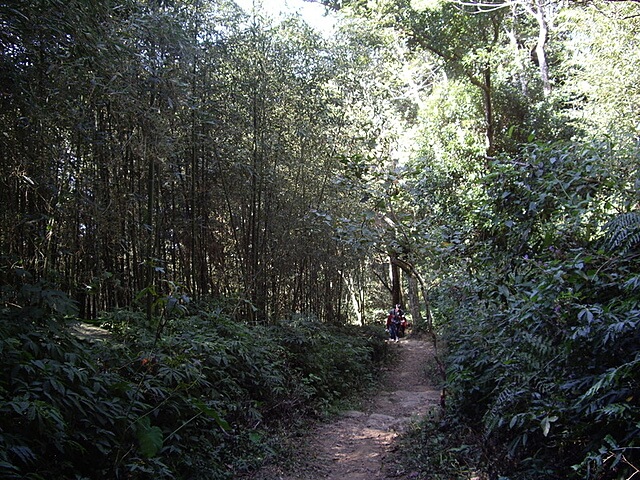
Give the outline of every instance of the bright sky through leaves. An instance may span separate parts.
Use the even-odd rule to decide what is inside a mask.
[[[237,4],[247,12],[251,12],[255,6],[256,10],[261,12],[272,18],[276,19],[282,15],[299,13],[306,22],[312,27],[320,32],[325,36],[330,34],[336,21],[335,15],[331,14],[327,15],[326,8],[319,3],[302,0],[235,0]]]

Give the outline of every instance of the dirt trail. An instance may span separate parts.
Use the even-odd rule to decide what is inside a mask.
[[[409,479],[413,478],[412,472],[403,472],[401,467],[394,461],[396,437],[413,422],[438,405],[441,393],[431,385],[425,370],[428,359],[433,356],[433,346],[429,341],[410,337],[389,346],[398,352],[394,362],[383,371],[382,388],[364,406],[363,411],[347,411],[336,420],[330,423],[319,425],[296,453],[303,459],[293,472],[285,472],[273,467],[269,472],[263,472],[258,478],[266,480],[362,480]]]

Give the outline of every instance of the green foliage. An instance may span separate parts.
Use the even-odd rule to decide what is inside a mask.
[[[551,248],[561,251],[593,241],[599,232],[596,226],[603,223],[606,218],[606,212],[618,186],[616,167],[610,157],[614,152],[610,145],[597,143],[580,145],[569,143],[527,145],[518,157],[500,159],[492,163],[490,172],[483,179],[488,207],[481,211],[479,221],[483,222],[493,246],[500,249],[507,248],[516,255],[525,255]]]
[[[400,439],[400,452],[395,461],[401,465],[402,470],[412,472],[410,477],[419,480],[465,480],[479,476],[478,466],[482,463],[481,437],[462,422],[458,422],[454,417],[440,417],[436,412],[432,412]]]
[[[360,329],[356,327],[339,327],[325,326],[315,321],[304,318],[297,318],[275,328],[283,333],[282,343],[291,356],[290,362],[299,366],[302,381],[320,402],[319,407],[329,405],[335,400],[349,397],[354,388],[359,392],[374,383],[375,366],[386,357],[386,346],[383,328],[365,328],[359,333]]]
[[[159,427],[150,425],[149,417],[145,416],[140,419],[135,425],[136,437],[137,437],[141,453],[144,457],[149,458],[156,456],[163,446],[163,438],[162,431]]]
[[[384,340],[353,328],[348,333],[304,318],[270,327],[233,322],[217,311],[204,309],[167,323],[164,335],[158,339],[154,328],[145,327],[142,314],[121,311],[105,315],[102,321],[112,329],[112,340],[87,343],[74,337],[64,323],[48,322],[45,311],[37,323],[17,321],[19,308],[6,302],[0,317],[0,433],[0,475],[4,478],[115,478],[121,476],[134,479],[157,478],[224,479],[252,469],[279,453],[278,439],[297,424],[306,413],[323,414],[336,402],[369,386],[375,366],[374,357]]]
[[[487,200],[480,210],[491,233],[477,243],[472,276],[464,281],[442,283],[443,293],[434,296],[448,348],[447,388],[453,411],[481,437],[483,456],[478,461],[484,471],[514,479],[625,478],[636,472],[640,415],[639,337],[640,311],[634,213],[610,216],[608,212],[612,204],[627,204],[611,174],[617,162],[606,153],[614,150],[592,145],[530,147],[519,161],[494,163],[494,172],[486,178]],[[599,250],[602,244],[614,255]]]
[[[483,134],[482,113],[478,105],[480,101],[478,92],[459,81],[451,81],[447,83],[436,86],[426,102],[422,112],[423,118],[420,125],[425,143],[422,149],[425,160],[441,169],[446,168],[458,172],[464,169],[472,169],[474,160],[484,153],[486,146]]]
[[[628,253],[632,250],[637,250],[640,244],[640,212],[628,212],[617,216],[605,225],[606,234],[605,239],[605,247],[608,251],[617,252],[623,255]]]
[[[640,379],[638,375],[638,352],[640,348],[638,303],[635,282],[637,271],[629,262],[612,263],[608,258],[594,255],[560,260],[551,258],[523,261],[515,275],[500,285],[488,284],[476,291],[466,287],[461,304],[447,328],[448,364],[447,386],[451,410],[445,424],[452,428],[457,419],[473,427],[476,449],[482,446],[483,456],[467,459],[475,467],[513,478],[626,478],[635,471],[630,465],[637,463]]]
[[[638,315],[638,169],[637,126],[638,26],[637,5],[613,2],[581,4],[544,4],[535,12],[518,3],[511,10],[495,8],[481,15],[482,5],[400,1],[323,3],[351,11],[402,31],[412,45],[422,47],[440,58],[444,76],[431,78],[421,99],[421,145],[404,172],[408,195],[377,195],[404,225],[401,246],[394,236],[386,245],[405,248],[428,277],[434,320],[448,347],[447,367],[448,417],[422,428],[423,454],[417,453],[424,465],[415,467],[426,478],[467,478],[484,473],[490,478],[533,479],[627,479],[639,474],[640,397]],[[545,47],[548,70],[543,71],[535,47]],[[488,140],[493,140],[488,157],[482,154]],[[456,453],[437,456],[442,449]]]
[[[568,8],[560,11],[556,28],[558,39],[562,41],[562,48],[559,53],[558,71],[559,85],[558,98],[563,109],[566,123],[577,126],[591,138],[607,137],[622,145],[634,145],[636,141],[634,132],[638,122],[638,113],[635,107],[639,100],[639,92],[635,87],[640,79],[640,73],[637,68],[640,58],[639,42],[640,24],[637,5],[629,3],[592,2],[598,8]]]
[[[424,458],[441,477],[470,476],[476,465],[497,478],[631,478],[639,462],[638,213],[638,18],[635,2],[546,4],[550,87],[543,89],[532,52],[541,30],[519,2],[511,10],[448,2],[394,1],[328,1],[367,15],[373,22],[353,25],[336,44],[326,43],[294,18],[276,27],[257,15],[249,20],[230,2],[176,2],[18,0],[1,4],[0,61],[1,105],[0,245],[4,255],[0,269],[0,475],[10,478],[229,478],[277,454],[277,432],[290,425],[290,412],[324,414],[338,400],[371,382],[373,367],[386,354],[380,329],[344,330],[326,325],[344,323],[343,301],[347,288],[357,312],[363,314],[371,255],[404,254],[425,277],[437,324],[448,345],[449,418],[425,426],[421,439],[432,453],[439,441],[455,455]],[[62,320],[77,314],[94,319],[102,309],[114,342],[90,346],[70,335]],[[185,308],[187,296],[235,298],[232,316],[206,306]],[[420,145],[395,148],[408,126],[422,133]],[[425,64],[416,76],[403,57]],[[138,300],[143,300],[146,315],[126,309]],[[400,26],[401,36],[371,26]],[[418,154],[404,171],[402,161],[415,150]],[[291,311],[305,312],[304,317],[281,320]],[[456,434],[465,444],[454,448]]]
[[[31,272],[12,263],[8,257],[0,255],[0,305],[4,306],[3,310],[6,314],[15,316],[16,320],[24,322],[42,322],[52,317],[57,318],[76,315],[78,311],[78,304],[51,282],[45,279],[35,280]],[[15,308],[6,308],[11,305]]]

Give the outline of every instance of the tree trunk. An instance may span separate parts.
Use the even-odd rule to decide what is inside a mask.
[[[340,272],[345,285],[346,285],[353,310],[355,313],[358,325],[364,325],[364,293],[362,288],[360,288],[359,282],[355,279],[353,275],[348,275],[344,272]]]
[[[487,66],[482,73],[482,80],[478,80],[473,74],[468,74],[468,77],[471,83],[480,89],[482,93],[485,122],[485,133],[487,154],[492,155],[494,144],[494,134],[495,130],[494,123],[491,77],[491,69]]]
[[[390,262],[390,266],[391,288],[392,304],[394,305],[402,303],[402,297],[400,276],[399,261],[395,254],[389,254]]]
[[[538,61],[541,80],[543,85],[543,91],[546,98],[551,94],[551,85],[549,77],[549,69],[545,49],[548,37],[548,26],[543,8],[538,1],[537,4],[537,8],[535,14],[539,27],[539,33],[536,46],[536,53]]]
[[[545,50],[548,39],[548,31],[549,29],[544,5],[538,0],[533,0],[531,4],[525,2],[524,7],[528,13],[535,18],[539,28],[537,41],[535,50],[540,76],[542,82],[544,95],[547,97],[551,94],[551,84],[549,76],[549,68]]]
[[[412,320],[414,324],[422,323],[422,318],[420,308],[420,302],[418,292],[418,282],[415,275],[409,274],[408,277],[408,295],[409,305],[408,305]]]
[[[424,282],[424,281],[413,265],[407,262],[396,257],[394,261],[396,265],[402,269],[408,275],[413,276],[417,281],[420,285],[421,290],[425,306],[426,320],[427,328],[428,332],[433,334],[433,321],[431,312],[430,307],[430,303],[428,295],[428,291]]]

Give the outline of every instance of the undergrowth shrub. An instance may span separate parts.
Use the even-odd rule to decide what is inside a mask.
[[[117,469],[115,452],[135,442],[134,422],[150,409],[134,386],[126,382],[116,370],[104,370],[99,359],[106,357],[99,347],[90,349],[72,336],[60,325],[55,323],[33,326],[28,323],[9,323],[2,317],[1,361],[2,365],[0,415],[0,468],[3,478],[64,478],[105,476]],[[128,458],[135,461],[137,454]]]
[[[251,326],[231,321],[217,310],[204,310],[170,321],[159,340],[154,327],[145,324],[145,317],[135,312],[119,311],[104,315],[103,322],[113,331],[109,342],[85,342],[71,334],[65,319],[53,316],[51,309],[32,310],[34,318],[22,318],[20,310],[6,302],[0,314],[0,478],[64,479],[146,478],[227,479],[255,468],[278,453],[278,438],[306,414],[323,414],[335,401],[367,387],[372,376],[381,341],[356,329],[340,330],[306,318],[273,326]]]
[[[590,148],[535,149],[515,161],[499,163],[488,179],[488,204],[479,209],[486,217],[486,243],[475,245],[475,256],[466,277],[442,283],[443,288],[433,296],[448,349],[447,362],[448,415],[444,422],[461,422],[473,430],[482,453],[478,460],[487,477],[517,480],[624,479],[640,474],[640,300],[638,224],[636,213],[608,214],[612,204],[602,199],[621,194],[601,161],[609,153]]]
[[[627,478],[637,471],[640,431],[640,304],[637,281],[638,275],[634,263],[605,256],[577,254],[573,257],[543,261],[526,260],[504,284],[494,289],[495,296],[476,303],[473,314],[451,323],[448,338],[448,387],[455,413],[481,433],[487,471],[513,479],[541,478],[556,479],[584,479]]]
[[[383,336],[373,336],[370,330],[361,331],[355,327],[340,327],[324,325],[308,318],[298,318],[287,322],[276,330],[282,329],[283,335],[281,341],[290,355],[290,363],[299,374],[304,385],[311,389],[319,407],[331,404],[333,400],[349,396],[350,392],[363,390],[373,382],[374,363],[383,359],[380,350],[386,347]]]
[[[473,478],[479,480],[484,479],[478,470],[478,466],[483,464],[482,438],[479,434],[452,415],[444,420],[437,411],[432,411],[418,424],[413,427],[400,438],[399,450],[400,454],[393,459],[397,464],[394,470],[409,473],[409,477],[418,480],[466,480]]]

